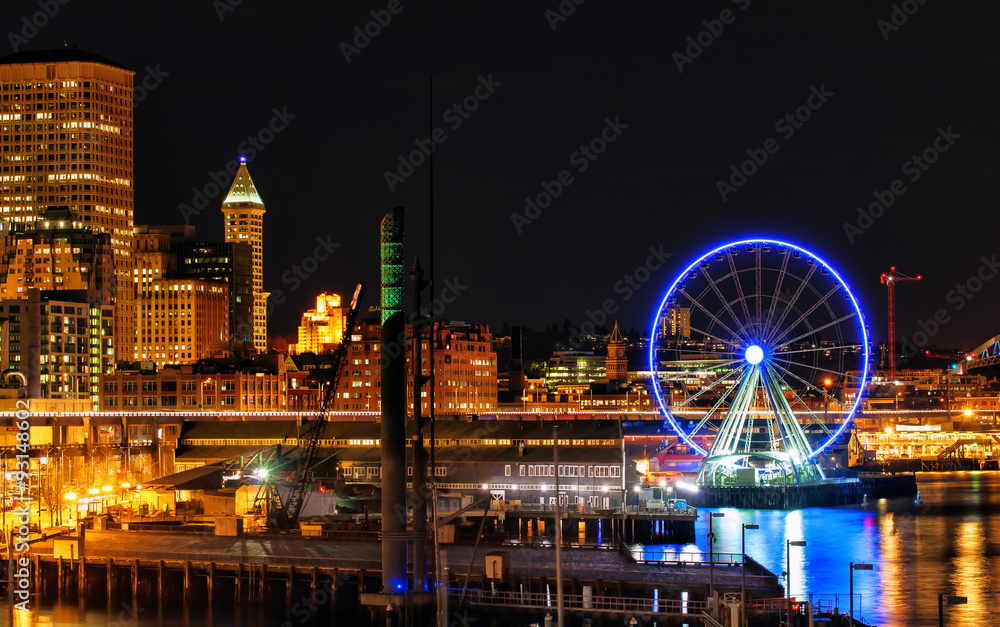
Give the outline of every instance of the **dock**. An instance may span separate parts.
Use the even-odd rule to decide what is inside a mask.
[[[381,590],[381,549],[378,541],[338,540],[272,534],[231,537],[204,534],[109,530],[87,530],[84,556],[71,558],[54,555],[55,538],[35,543],[31,547],[32,579],[35,591],[48,598],[76,598],[92,602],[123,600],[161,605],[164,599],[177,599],[187,605],[262,601],[294,607],[296,603],[328,603],[331,609],[362,619],[360,595]],[[706,554],[692,553],[652,556],[621,544],[615,546],[567,548],[563,550],[563,582],[569,605],[582,615],[606,618],[628,616],[647,617],[694,614],[707,608],[710,580],[719,594],[740,592],[744,563],[741,555],[716,554],[711,568]],[[442,545],[443,581],[453,604],[495,612],[497,607],[534,616],[531,612],[549,607],[556,587],[553,547],[483,545],[475,555],[473,545]],[[779,578],[749,558],[745,563],[748,597],[767,598],[782,595]]]

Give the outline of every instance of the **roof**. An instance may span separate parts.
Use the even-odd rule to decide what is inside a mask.
[[[163,488],[171,490],[217,490],[222,487],[222,480],[223,468],[218,466],[201,466],[163,477],[144,484],[144,488]]]
[[[241,163],[238,171],[235,176],[233,183],[226,197],[223,202],[223,207],[258,206],[263,209],[264,204],[257,191],[247,169],[245,158],[241,158]]]
[[[25,50],[13,53],[0,58],[0,64],[58,63],[63,62],[86,62],[97,63],[114,67],[133,72],[133,70],[99,55],[74,48],[65,47],[46,50]]]
[[[559,425],[559,439],[596,439],[619,440],[620,436],[618,420],[596,420],[528,421],[506,420],[446,421],[440,419],[435,426],[435,438],[456,440],[489,438],[519,440],[552,439],[552,427]],[[178,439],[221,440],[251,439],[280,440],[297,437],[298,429],[296,423],[290,420],[274,421],[253,421],[237,422],[236,421],[185,421]],[[322,439],[381,439],[381,424],[374,421],[327,421]],[[300,428],[304,432],[310,424],[305,421]],[[425,427],[425,435],[429,435],[429,427]]]

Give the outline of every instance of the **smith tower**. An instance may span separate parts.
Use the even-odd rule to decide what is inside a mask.
[[[266,209],[248,172],[245,157],[240,157],[241,163],[230,190],[223,203],[225,242],[250,243],[252,250],[252,291],[253,305],[252,312],[253,343],[258,352],[265,353],[267,348],[266,303],[269,293],[263,291],[262,261],[263,257],[262,234],[263,217]]]
[[[14,225],[32,225],[51,206],[68,207],[85,228],[109,235],[114,258],[115,350],[117,360],[131,360],[136,346],[136,314],[134,300],[133,215],[134,193],[133,142],[133,84],[134,72],[99,56],[72,48],[41,51],[23,51],[0,58],[0,232]]]

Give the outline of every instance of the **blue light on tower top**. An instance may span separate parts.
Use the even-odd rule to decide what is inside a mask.
[[[245,155],[241,155],[239,158],[239,162],[243,164],[247,163],[247,159]]]

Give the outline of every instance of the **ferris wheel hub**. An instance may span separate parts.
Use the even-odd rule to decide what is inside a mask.
[[[763,349],[755,344],[747,348],[745,355],[747,361],[752,365],[757,365],[763,360],[764,354]]]

